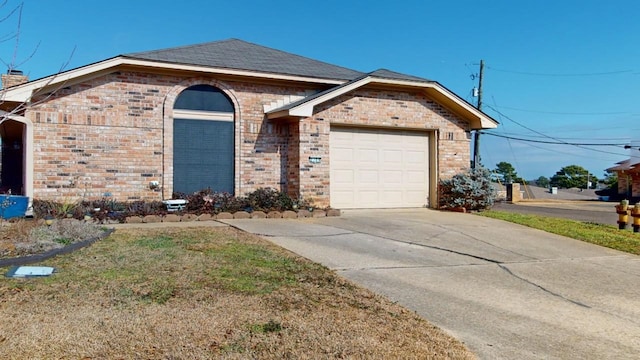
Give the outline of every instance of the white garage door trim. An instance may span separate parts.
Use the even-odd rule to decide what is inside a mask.
[[[330,135],[330,198],[331,206],[338,209],[361,208],[395,208],[428,206],[429,188],[429,132],[344,127],[332,125]]]

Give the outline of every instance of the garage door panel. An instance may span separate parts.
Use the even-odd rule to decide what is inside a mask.
[[[360,183],[361,185],[364,184],[376,184],[376,186],[379,182],[379,174],[377,170],[361,170],[357,172],[357,174],[356,181]]]
[[[426,183],[427,179],[427,173],[424,171],[407,171],[406,174],[406,182],[409,184],[421,184],[419,185]]]
[[[395,134],[380,134],[380,136],[378,140],[384,145],[381,146],[394,148],[398,146],[392,144],[399,144],[403,142],[404,140],[402,137]]]
[[[336,148],[335,151],[336,161],[353,161],[354,152],[353,149],[347,148]]]
[[[332,179],[331,180],[332,182],[336,182],[336,184],[351,184],[354,182],[355,178],[354,170],[336,170]]]
[[[396,204],[400,205],[402,202],[403,192],[398,190],[394,191],[384,191],[382,194],[383,198],[386,203],[392,204]]]
[[[382,150],[383,156],[383,161],[387,163],[395,164],[402,163],[403,156],[403,152],[400,150]]]
[[[408,164],[422,164],[426,162],[426,153],[422,151],[406,151],[405,154],[405,158]]]
[[[340,131],[332,134],[331,137],[334,141],[347,141],[347,142],[352,140],[354,136],[354,133],[350,132]]]
[[[377,190],[364,191],[360,190],[362,191],[357,191],[356,196],[356,201],[361,204],[362,204],[364,208],[365,206],[368,207],[375,206],[375,204],[379,203],[379,195]]]
[[[356,195],[353,191],[335,191],[335,196],[336,196],[341,199],[343,199],[342,201],[346,203],[352,203],[356,202]],[[334,194],[334,192],[331,193]]]
[[[397,171],[383,171],[382,185],[386,187],[393,186],[401,186],[403,182],[403,172],[399,170],[395,170]]]
[[[357,150],[357,160],[362,163],[366,163],[377,164],[378,160],[378,156],[379,150],[376,148],[362,148]]]
[[[337,208],[363,208],[418,207],[427,205],[429,170],[428,133],[407,131],[332,127],[330,139],[331,205]],[[353,177],[344,174],[351,173]]]
[[[404,137],[403,138],[403,142],[410,144],[413,144],[421,147],[424,143],[424,138],[423,134],[416,133],[412,132],[403,132]]]

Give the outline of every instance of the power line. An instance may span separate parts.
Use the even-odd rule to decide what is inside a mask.
[[[563,77],[571,77],[598,76],[615,75],[634,72],[632,69],[613,71],[605,72],[581,73],[541,73],[520,71],[508,70],[504,69],[500,69],[489,66],[486,67],[494,71],[509,73],[524,75],[533,76]]]
[[[526,146],[539,149],[545,151],[551,152],[555,154],[562,154],[569,155],[574,157],[587,158],[592,159],[595,157],[580,154],[572,153],[567,152],[540,146],[537,146],[528,141],[524,141],[523,144]],[[510,139],[506,139],[508,146],[515,158],[515,153],[513,150],[512,145]],[[507,124],[502,120],[502,114],[498,113],[499,118],[503,124]],[[548,138],[548,136],[544,135],[540,137]],[[495,106],[495,99],[493,99]],[[503,134],[507,134],[504,132],[503,130]]]
[[[523,109],[511,107],[501,106],[496,106],[500,108],[524,112],[537,113],[555,115],[563,115],[582,116],[586,116],[609,115],[618,115],[631,114],[626,112],[593,112],[587,113],[589,112],[557,112],[537,110],[533,110]]]
[[[495,108],[489,105],[485,105],[503,117],[524,128],[530,131],[561,143],[562,144],[570,145],[578,147],[586,150],[603,153],[607,154],[611,154],[619,156],[627,156],[619,153],[615,153],[607,151],[594,149],[589,148],[582,145],[573,145],[567,142],[560,139],[556,138],[535,130],[524,125],[518,122],[507,116]],[[494,102],[495,104],[495,99]]]
[[[574,140],[597,141],[624,141],[625,143],[629,143],[630,139],[629,137],[615,138],[588,138],[568,137],[564,137],[562,138],[557,138],[565,141]],[[505,132],[504,131],[500,134],[504,135],[513,136],[519,137],[524,136],[532,138],[547,138],[547,136],[535,135],[528,135],[519,133]]]
[[[511,136],[505,135],[501,135],[488,132],[482,130],[481,134],[504,138],[508,139],[536,143],[550,144],[561,145],[584,146],[610,146],[623,147],[629,144],[628,142],[620,143],[581,143],[561,141],[549,141],[529,139]]]

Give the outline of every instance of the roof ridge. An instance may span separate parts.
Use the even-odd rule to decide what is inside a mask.
[[[435,82],[429,79],[416,76],[384,68],[380,68],[378,69],[367,73],[367,75],[384,78],[399,80],[405,80],[423,82]]]

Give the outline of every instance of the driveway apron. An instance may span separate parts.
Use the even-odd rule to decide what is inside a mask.
[[[339,217],[298,220],[229,220],[224,222],[241,229],[261,236],[283,247],[332,269],[340,275],[389,298],[414,311],[462,341],[482,359],[637,359],[640,355],[640,258],[635,256],[517,225],[469,214],[449,213],[423,209],[404,209],[400,210],[360,210],[346,211]]]

